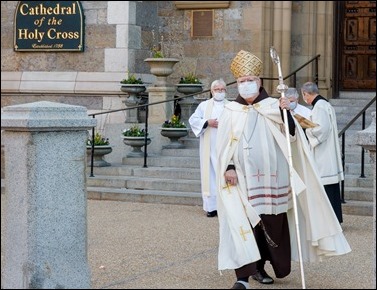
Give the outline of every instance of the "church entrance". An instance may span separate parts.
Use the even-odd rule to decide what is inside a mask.
[[[376,89],[376,1],[337,1],[336,13],[337,17],[336,32],[337,41],[335,57],[335,79],[338,83],[338,89],[342,91],[353,90],[367,91]]]

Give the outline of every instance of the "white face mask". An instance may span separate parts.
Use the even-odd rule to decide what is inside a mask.
[[[240,83],[238,86],[238,91],[242,98],[246,99],[254,96],[259,93],[259,90],[258,85],[256,81],[245,81],[247,82]]]
[[[223,101],[225,99],[226,95],[226,93],[224,92],[215,92],[213,96],[215,100],[219,101]]]
[[[290,110],[294,110],[297,106],[297,103],[295,102],[290,102],[289,106],[290,108]]]

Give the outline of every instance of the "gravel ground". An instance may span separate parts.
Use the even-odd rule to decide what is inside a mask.
[[[220,273],[217,269],[218,218],[206,218],[201,206],[192,206],[88,200],[88,256],[93,289],[230,289],[235,281],[234,271],[224,271]],[[309,289],[375,289],[375,258],[373,234],[373,217],[344,215],[343,227],[345,235],[352,249],[351,253],[342,256],[329,258],[321,262],[304,265],[305,286]],[[298,262],[292,262],[292,273],[283,279],[275,279],[274,285],[262,285],[250,278],[250,288],[303,289],[299,266]],[[265,269],[274,277],[270,264]],[[3,219],[2,217],[1,236],[3,242]],[[1,247],[1,261],[3,266],[3,247]]]

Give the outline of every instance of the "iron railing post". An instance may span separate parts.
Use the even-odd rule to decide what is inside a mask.
[[[145,112],[146,116],[145,121],[145,137],[144,142],[145,140],[144,147],[144,168],[147,168],[147,147],[148,129],[148,123],[149,107],[148,102],[149,104],[149,98],[147,101],[147,105],[145,107]]]
[[[319,79],[318,74],[318,58],[319,57],[315,58],[315,82],[318,87],[318,77]]]
[[[342,136],[342,157],[341,155],[342,160],[342,164],[343,172],[345,172],[345,133],[343,133]],[[341,202],[346,204],[344,194],[344,189],[345,185],[344,184],[344,180],[342,180],[341,183]]]
[[[365,164],[364,160],[365,156],[365,151],[363,147],[361,147],[361,173],[360,178],[365,178],[364,169]],[[362,115],[362,130],[366,129],[365,128],[365,110]]]
[[[92,129],[92,133],[91,150],[91,164],[90,177],[94,177],[93,171],[94,161],[94,145],[95,131],[95,127],[93,127]],[[95,115],[93,115],[93,118],[95,118]]]

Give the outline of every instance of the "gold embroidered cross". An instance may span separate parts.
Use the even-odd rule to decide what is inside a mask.
[[[234,136],[232,133],[230,145],[231,147],[234,140],[235,142],[238,141],[238,138],[234,137]]]
[[[229,184],[227,181],[226,186],[223,187],[223,189],[227,189],[229,194],[231,194],[230,185],[231,187],[230,182]]]
[[[246,234],[251,234],[252,233],[251,230],[245,231],[242,229],[242,226],[240,226],[240,233],[244,241],[248,240],[246,238]]]

